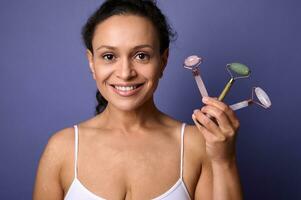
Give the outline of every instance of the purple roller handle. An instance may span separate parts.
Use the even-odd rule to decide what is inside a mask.
[[[204,83],[201,77],[201,75],[198,67],[202,62],[202,58],[199,57],[195,55],[191,55],[193,56],[190,56],[185,59],[184,66],[186,68],[192,70],[193,74],[194,77],[197,84],[197,85],[202,97],[204,97],[208,96],[208,93]]]
[[[193,69],[193,74],[198,87],[200,92],[202,96],[203,97],[207,97],[208,95],[208,93],[204,83],[201,77],[200,73],[198,69],[194,70]]]

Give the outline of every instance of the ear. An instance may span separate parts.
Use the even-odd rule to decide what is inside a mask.
[[[86,52],[86,54],[89,64],[90,71],[92,75],[94,80],[96,80],[95,69],[94,67],[93,54],[90,50],[87,49]]]
[[[167,50],[166,48],[161,56],[161,72],[160,79],[163,75],[163,72],[168,62],[169,52],[169,48],[167,48]]]

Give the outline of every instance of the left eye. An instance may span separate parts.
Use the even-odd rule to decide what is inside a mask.
[[[136,53],[136,58],[140,60],[148,60],[149,59],[149,55],[144,53],[138,53],[137,55]]]

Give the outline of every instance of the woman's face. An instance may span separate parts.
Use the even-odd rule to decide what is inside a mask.
[[[93,55],[89,50],[87,54],[89,61],[90,68],[99,90],[103,96],[108,101],[109,106],[113,106],[119,109],[127,111],[133,110],[137,108],[147,101],[151,99],[167,62],[168,52],[167,50],[161,56],[158,35],[155,28],[149,20],[143,17],[132,15],[116,15],[109,18],[97,25],[92,42],[93,50]]]

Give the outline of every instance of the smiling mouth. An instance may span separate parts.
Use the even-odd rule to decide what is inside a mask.
[[[110,84],[110,85],[119,91],[125,92],[130,91],[132,91],[138,88],[144,84],[145,83],[140,83],[142,84],[136,84],[124,86],[125,85],[118,85]]]

